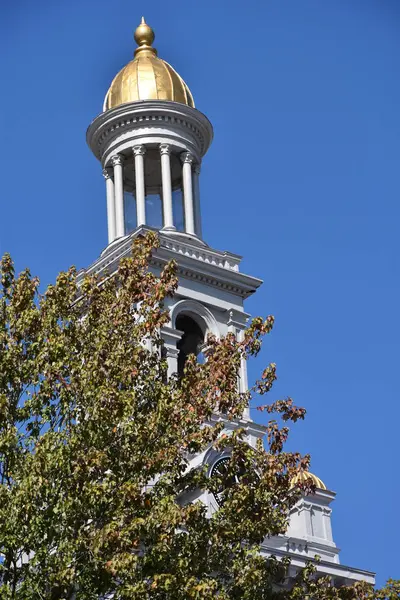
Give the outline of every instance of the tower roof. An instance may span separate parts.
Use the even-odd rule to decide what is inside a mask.
[[[328,490],[326,486],[322,480],[311,472],[301,471],[291,479],[291,486],[293,487],[297,484],[305,483],[309,479],[311,479],[316,488],[324,490]]]
[[[134,37],[138,46],[135,51],[133,60],[128,63],[115,77],[105,97],[104,111],[123,104],[143,100],[166,100],[173,101],[194,107],[193,97],[187,85],[171,65],[157,56],[157,50],[152,46],[155,36],[153,29],[148,25],[142,16],[142,20],[135,32]]]

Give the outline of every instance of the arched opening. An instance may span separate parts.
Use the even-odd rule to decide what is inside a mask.
[[[182,337],[177,345],[179,351],[178,358],[178,376],[182,376],[186,361],[189,355],[194,354],[197,358],[201,353],[201,349],[204,343],[204,334],[201,328],[195,320],[186,314],[179,314],[176,319],[175,325],[178,330],[183,331]]]

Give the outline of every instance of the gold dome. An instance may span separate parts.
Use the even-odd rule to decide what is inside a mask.
[[[157,50],[151,46],[155,37],[153,29],[147,25],[143,16],[141,23],[137,28],[134,35],[135,40],[138,45],[134,54],[134,59],[125,66],[115,77],[106,95],[104,106],[104,111],[126,103],[144,100],[167,100],[182,103],[194,108],[193,97],[187,85],[170,64],[157,57]]]
[[[321,479],[312,473],[304,471],[301,471],[291,479],[291,487],[295,487],[296,483],[297,484],[305,483],[310,478],[315,486],[315,487],[323,490],[327,490],[326,486]]]

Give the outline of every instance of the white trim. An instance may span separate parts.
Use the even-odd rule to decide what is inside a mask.
[[[211,143],[213,135],[212,125],[207,118],[197,109],[175,102],[160,100],[148,100],[123,104],[117,107],[107,110],[96,117],[87,130],[87,140],[88,144],[97,158],[102,161],[103,166],[107,165],[111,154],[123,152],[127,148],[137,145],[151,143],[155,145],[167,143],[194,154],[196,162],[200,162],[202,157],[207,151]]]
[[[183,313],[191,317],[199,325],[203,332],[205,339],[208,333],[214,334],[218,340],[220,335],[216,320],[209,309],[199,302],[189,299],[185,299],[177,302],[171,309],[171,327],[176,329],[176,320],[177,316]]]

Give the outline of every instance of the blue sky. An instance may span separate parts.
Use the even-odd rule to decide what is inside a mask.
[[[106,244],[105,188],[99,165],[86,146],[84,131],[101,109],[104,95],[113,76],[133,55],[132,33],[142,14],[155,29],[158,52],[179,71],[193,91],[197,107],[209,117],[215,128],[215,140],[204,162],[201,176],[203,229],[206,241],[212,246],[244,255],[243,270],[266,281],[246,308],[253,314],[275,314],[276,326],[259,359],[249,367],[252,379],[266,362],[277,361],[279,380],[272,397],[291,396],[309,411],[305,423],[294,426],[289,447],[312,454],[312,469],[338,495],[333,507],[334,534],[344,564],[377,571],[378,584],[389,576],[398,577],[399,411],[398,367],[400,331],[399,237],[400,51],[400,3],[396,0],[267,0],[229,1],[87,0],[62,2],[21,0],[1,8],[0,41],[2,61],[1,128],[1,207],[0,252],[11,251],[19,270],[27,265],[47,283],[71,264],[90,265]]]

